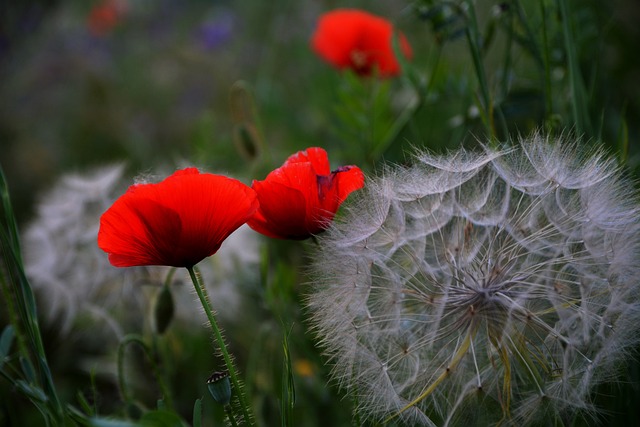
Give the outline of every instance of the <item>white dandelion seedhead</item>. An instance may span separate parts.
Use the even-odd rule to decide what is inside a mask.
[[[313,279],[308,302],[313,325],[331,363],[334,381],[354,395],[361,415],[379,420],[395,419],[410,425],[525,425],[543,420],[563,420],[579,411],[594,412],[591,396],[594,385],[612,379],[631,347],[637,343],[640,320],[640,229],[638,196],[615,163],[601,151],[585,153],[578,144],[563,139],[551,140],[535,135],[506,150],[486,149],[480,154],[462,150],[443,157],[420,153],[413,167],[390,169],[359,193],[344,216],[322,238],[312,266]]]
[[[26,272],[38,298],[39,309],[50,323],[56,323],[61,334],[66,335],[78,326],[76,320],[80,318],[103,327],[102,339],[108,338],[117,342],[124,334],[125,316],[141,312],[144,300],[143,295],[136,291],[141,281],[161,280],[161,275],[144,268],[125,270],[112,267],[104,253],[96,244],[100,216],[126,186],[123,179],[124,168],[121,164],[96,169],[86,174],[66,174],[39,200],[36,217],[29,225],[23,237]]]

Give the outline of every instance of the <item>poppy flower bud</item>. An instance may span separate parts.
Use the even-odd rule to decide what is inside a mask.
[[[211,395],[216,402],[224,406],[230,403],[231,396],[231,389],[229,377],[228,373],[224,372],[214,372],[207,380],[207,385]]]
[[[259,152],[260,143],[258,135],[254,125],[248,122],[244,122],[236,125],[234,129],[233,140],[238,151],[246,160],[253,160],[258,156]]]
[[[232,87],[230,91],[229,101],[232,119],[234,123],[234,128],[233,139],[237,150],[246,160],[253,160],[260,154],[263,144],[256,126],[256,115],[254,98],[246,83],[242,81],[237,81]]]
[[[164,285],[157,296],[155,301],[153,313],[154,315],[154,324],[156,331],[160,335],[164,333],[172,321],[174,314],[174,303],[173,296],[168,285]]]

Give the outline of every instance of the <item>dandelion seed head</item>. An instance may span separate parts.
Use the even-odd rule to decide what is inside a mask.
[[[96,170],[86,174],[71,174],[63,176],[39,201],[35,219],[29,224],[23,237],[26,273],[40,300],[39,309],[50,322],[58,322],[62,335],[66,334],[72,329],[75,319],[82,315],[109,329],[113,338],[119,338],[123,333],[121,324],[115,320],[109,309],[119,301],[135,301],[136,297],[132,292],[138,274],[120,274],[101,261],[104,256],[95,244],[99,224],[97,220],[102,212],[108,207],[119,188],[123,174],[122,164]]]
[[[616,163],[600,150],[588,151],[564,137],[553,140],[536,134],[503,151],[487,147],[480,153],[461,150],[442,156],[418,152],[413,167],[388,169],[355,197],[342,218],[322,237],[312,265],[312,290],[307,301],[315,330],[332,366],[332,380],[356,396],[361,415],[377,420],[398,419],[412,425],[456,425],[473,420],[486,424],[530,424],[543,419],[597,411],[591,400],[595,384],[616,379],[616,370],[638,340],[640,256],[640,229],[637,194]]]

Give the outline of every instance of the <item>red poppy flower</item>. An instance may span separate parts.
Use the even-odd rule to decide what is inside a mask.
[[[99,37],[108,34],[120,21],[122,16],[125,14],[126,6],[123,2],[116,0],[103,0],[92,8],[89,13],[87,20],[87,24],[89,29],[92,34]]]
[[[253,190],[239,181],[224,176],[198,172],[197,168],[188,168],[176,172],[158,184],[139,184],[131,186],[101,217],[98,238],[98,246],[108,254],[111,264],[118,267],[149,265],[162,265],[180,267],[191,267],[217,251],[225,239],[252,216],[258,207],[257,197]]]
[[[340,69],[350,68],[359,75],[367,76],[372,74],[376,68],[380,77],[390,77],[399,74],[400,68],[392,47],[393,25],[385,19],[360,10],[350,9],[337,9],[321,16],[311,42],[312,48],[325,60]],[[404,35],[400,34],[399,39],[401,51],[409,60],[412,56],[412,50]]]
[[[314,147],[297,153],[289,157],[283,166],[271,172],[264,181],[253,180],[252,188],[256,191],[260,205],[255,215],[248,222],[249,226],[260,233],[272,238],[297,239],[304,239],[322,231],[329,226],[338,208],[350,193],[364,186],[364,174],[357,166],[343,166],[331,172],[326,150]]]

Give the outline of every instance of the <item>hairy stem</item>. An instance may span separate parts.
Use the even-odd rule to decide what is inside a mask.
[[[190,276],[197,294],[203,307],[209,321],[217,343],[219,347],[229,374],[230,379],[237,394],[243,416],[247,424],[252,425],[254,420],[250,415],[249,411],[243,391],[235,369],[233,361],[227,349],[226,344],[216,320],[207,296],[206,291],[193,267],[187,267]]]

